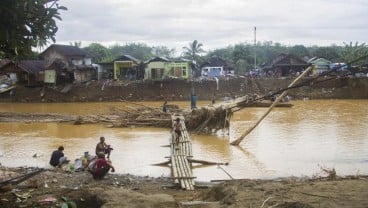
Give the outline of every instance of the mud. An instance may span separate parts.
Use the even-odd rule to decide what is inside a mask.
[[[219,207],[273,207],[294,208],[325,207],[368,207],[368,193],[366,189],[368,182],[368,176],[341,177],[330,178],[326,177],[304,178],[289,178],[270,180],[237,180],[213,183],[196,183],[201,186],[193,191],[184,191],[173,185],[171,180],[167,178],[136,177],[131,175],[108,174],[104,180],[94,180],[88,172],[67,172],[62,169],[54,169],[45,171],[20,184],[12,186],[2,190],[0,202],[0,207],[59,207],[66,202],[73,202],[79,207],[87,207],[91,208],[98,207],[206,207],[214,208]],[[15,176],[25,172],[28,168],[7,168],[1,167],[1,178]],[[25,194],[29,196],[25,199],[19,197]]]
[[[199,100],[222,99],[227,96],[235,97],[250,94],[265,95],[270,92],[275,92],[281,88],[285,88],[292,82],[292,78],[282,79],[256,79],[237,77],[218,80],[218,85],[215,80],[190,81],[180,80],[144,81],[129,82],[111,81],[91,81],[87,83],[79,84],[73,84],[69,91],[65,91],[66,86],[62,85],[58,86],[49,86],[29,88],[19,85],[17,87],[14,94],[4,93],[0,94],[0,102],[78,102],[119,101],[123,100],[136,101],[174,101],[189,100],[190,95],[194,88]],[[314,82],[306,86],[290,90],[289,95],[295,99],[301,99],[305,98],[316,99],[364,99],[368,98],[368,78],[364,77],[360,78],[352,78],[346,77],[331,80],[325,79],[328,81],[318,80],[322,82]]]

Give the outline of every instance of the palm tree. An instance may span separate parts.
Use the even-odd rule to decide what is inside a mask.
[[[351,41],[350,43],[346,43],[344,42],[345,47],[341,53],[341,57],[345,63],[348,63],[358,58],[363,57],[368,55],[368,46],[364,43],[359,44],[357,41],[354,45]],[[364,60],[357,62],[361,64],[364,63]]]
[[[189,43],[189,47],[183,47],[184,51],[184,56],[189,58],[190,59],[196,64],[198,60],[200,54],[205,52],[201,47],[204,45],[196,40],[192,41],[194,42]]]

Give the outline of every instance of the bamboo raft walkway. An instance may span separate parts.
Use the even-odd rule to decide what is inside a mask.
[[[170,158],[171,166],[171,174],[173,179],[176,184],[180,184],[181,188],[187,190],[194,190],[195,183],[191,167],[190,159],[193,157],[192,146],[188,132],[185,126],[185,120],[183,116],[178,116],[175,115],[171,116],[173,124],[178,117],[180,119],[181,127],[181,135],[179,138],[179,143],[177,144],[174,143],[175,133],[173,130],[172,135],[170,142],[170,148],[171,154]]]

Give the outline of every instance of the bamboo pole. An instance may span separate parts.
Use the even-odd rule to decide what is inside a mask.
[[[177,168],[175,156],[172,156],[171,159],[172,167],[171,165],[172,171],[172,176],[175,177],[179,177],[179,175],[177,171]],[[174,180],[175,183],[179,183],[179,180],[177,179]]]
[[[260,119],[250,128],[246,131],[236,140],[230,143],[232,145],[239,145],[246,136],[259,125],[259,124],[271,111],[283,97],[287,95],[288,90],[286,90],[282,92],[282,93],[272,104]],[[295,84],[303,77],[313,69],[313,66],[310,66],[289,85],[288,88],[292,87]]]
[[[153,166],[167,166],[171,163],[171,159],[170,160],[163,162],[154,164],[150,164]]]
[[[188,162],[194,163],[198,163],[206,165],[227,165],[230,163],[223,163],[208,161],[202,160],[192,159],[188,159]]]

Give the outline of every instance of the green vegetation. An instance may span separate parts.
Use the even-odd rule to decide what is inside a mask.
[[[252,44],[244,43],[240,43],[233,46],[231,45],[226,47],[213,50],[206,53],[202,48],[204,45],[196,40],[190,42],[187,47],[183,47],[184,50],[182,56],[188,59],[196,61],[197,65],[200,65],[210,57],[215,56],[221,57],[228,63],[234,67],[236,72],[242,74],[254,68],[254,55],[256,50],[257,56],[257,66],[260,66],[274,59],[281,53],[290,53],[304,59],[308,59],[314,57],[319,57],[327,59],[333,62],[343,62],[347,63],[358,57],[361,57],[368,54],[368,46],[364,43],[360,44],[357,42],[354,44],[350,43],[343,46],[332,45],[330,46],[313,46],[307,47],[302,45],[288,46],[282,45],[279,43],[274,43],[270,41],[262,43],[258,43],[256,47]],[[90,45],[84,48],[92,57],[95,62],[108,62],[113,60],[124,54],[128,54],[141,60],[146,60],[154,56],[160,56],[170,58],[174,57],[175,49],[171,49],[165,46],[151,47],[142,43],[131,43],[121,46],[123,45],[116,44],[107,48],[107,47],[97,43],[91,43]],[[362,60],[360,64],[364,62],[366,60]]]
[[[57,32],[58,28],[56,24],[56,20],[61,20],[59,10],[65,10],[68,8],[58,5],[57,0],[0,0],[0,57],[5,57],[14,59],[21,58],[27,58],[34,55],[32,51],[32,47],[45,46],[50,39],[55,43],[55,33]]]

